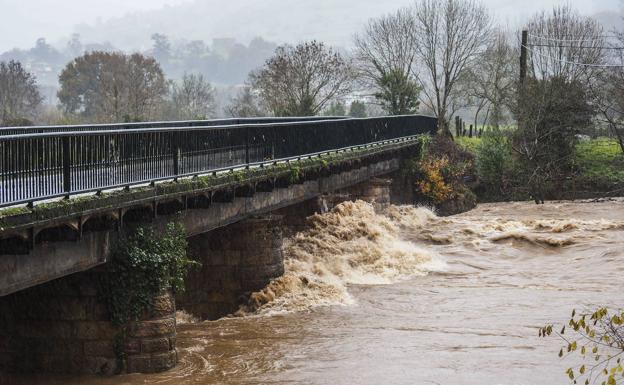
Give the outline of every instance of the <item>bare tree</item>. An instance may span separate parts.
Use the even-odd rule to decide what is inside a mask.
[[[361,34],[355,36],[354,40],[358,77],[365,88],[374,90],[374,96],[388,113],[396,115],[412,113],[418,111],[419,87],[413,76],[416,64],[417,51],[415,45],[415,25],[413,13],[408,8],[399,9],[396,13],[370,20]]]
[[[43,99],[36,84],[36,80],[34,76],[26,71],[18,61],[9,61],[8,63],[4,62],[0,62],[0,124],[5,125],[17,125],[21,122],[25,123],[28,120],[32,121],[35,117]]]
[[[164,103],[164,97],[168,92],[166,80],[158,62],[153,57],[146,57],[138,53],[136,53],[126,58],[127,76],[127,82],[128,98],[127,113],[133,120],[144,120],[155,116],[160,110]]]
[[[304,116],[317,115],[329,101],[345,95],[349,92],[352,78],[352,71],[349,64],[343,59],[341,55],[322,43],[315,41],[311,41],[293,47],[288,45],[281,46],[276,49],[274,56],[267,60],[264,66],[250,75],[250,83],[253,88],[258,91],[260,97],[271,112],[276,116]]]
[[[577,135],[593,127],[598,110],[597,85],[605,58],[603,30],[598,22],[589,17],[581,16],[569,6],[557,6],[549,13],[543,12],[535,15],[526,26],[529,37],[527,47],[529,62],[527,77],[519,87],[519,97],[514,108],[514,114],[519,123],[513,139],[513,149],[517,155],[526,178],[525,183],[537,201],[543,201],[545,195],[562,190],[563,181],[574,174],[573,160]]]
[[[491,28],[491,19],[485,7],[480,3],[474,0],[419,0],[413,7],[416,26],[416,33],[418,57],[423,69],[419,75],[423,91],[422,99],[425,106],[434,112],[438,119],[439,132],[444,135],[451,136],[448,124],[448,118],[454,114],[453,108],[459,96],[456,87],[459,80],[464,73],[474,62],[485,49]]]
[[[598,76],[598,82],[593,82],[589,83],[594,87],[594,93],[596,96],[596,106],[599,112],[600,120],[607,124],[611,132],[618,142],[623,153],[624,153],[624,51],[620,48],[624,46],[624,32],[616,32],[617,39],[613,46],[618,48],[611,51],[612,54],[609,61],[609,66],[602,69]]]
[[[226,112],[229,116],[237,118],[256,117],[267,116],[266,110],[261,105],[257,97],[254,93],[250,86],[246,86],[241,90],[239,91],[238,95],[233,98],[231,102],[226,108]]]
[[[61,87],[57,95],[62,108],[66,113],[94,121],[107,122],[133,121],[138,120],[154,119],[159,111],[167,92],[166,81],[163,73],[159,65],[154,59],[136,53],[130,56],[119,53],[112,53],[96,51],[84,55],[75,59],[67,65],[60,75],[59,80]]]
[[[206,119],[213,115],[215,111],[215,105],[214,90],[210,83],[204,79],[203,75],[187,74],[185,73],[180,83],[173,83],[172,87],[171,96],[173,112],[173,116],[178,119]]]
[[[567,5],[554,7],[551,12],[542,12],[534,16],[528,23],[526,27],[529,33],[529,70],[532,76],[538,79],[557,77],[573,81],[587,82],[595,79],[600,66],[605,60],[605,44],[603,28],[598,21],[590,17],[581,16],[576,10]]]
[[[491,40],[481,58],[475,61],[474,65],[467,71],[466,78],[467,83],[466,90],[467,95],[476,101],[472,104],[475,108],[475,126],[478,126],[479,116],[483,109],[487,109],[485,121],[498,128],[504,119],[506,107],[514,93],[518,68],[516,52],[509,43],[507,34],[499,30],[494,34],[494,38]]]

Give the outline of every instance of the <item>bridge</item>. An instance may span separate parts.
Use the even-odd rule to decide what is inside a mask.
[[[339,117],[303,118],[271,118],[65,126],[0,128],[0,371],[38,371],[108,373],[117,371],[146,372],[165,370],[175,365],[175,306],[205,319],[214,319],[235,311],[243,294],[258,290],[283,272],[281,245],[283,231],[295,231],[303,226],[305,217],[345,199],[366,199],[380,203],[409,203],[407,182],[398,176],[402,160],[419,152],[422,136],[436,133],[436,119],[424,116],[396,116],[361,119]],[[201,268],[188,274],[186,294],[164,293],[152,301],[152,310],[129,328],[130,334],[123,347],[114,345],[119,332],[112,324],[97,287],[98,275],[105,271],[112,249],[121,235],[146,224],[161,232],[172,220],[183,225],[189,238],[189,253],[203,264]]]

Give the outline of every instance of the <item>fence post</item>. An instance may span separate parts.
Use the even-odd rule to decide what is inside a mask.
[[[63,189],[66,194],[66,198],[70,198],[69,197],[71,190],[71,165],[70,142],[70,137],[65,135],[62,139],[62,150],[63,154],[62,159],[63,184]]]

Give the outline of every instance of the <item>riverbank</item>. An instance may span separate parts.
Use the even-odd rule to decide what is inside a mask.
[[[553,200],[566,200],[587,199],[607,197],[615,197],[624,195],[624,154],[617,140],[609,138],[582,139],[576,144],[572,162],[570,175],[563,180],[546,183],[544,189],[546,199]],[[476,194],[479,202],[496,202],[529,200],[531,198],[526,186],[516,179],[518,165],[514,163],[510,147],[508,155],[502,149],[494,149],[500,152],[492,160],[492,153],[488,153],[481,147],[483,143],[483,138],[460,137],[455,139],[457,144],[474,156],[476,165],[476,182],[471,187]],[[492,180],[492,175],[483,175],[492,172],[498,183],[483,183],[489,176]],[[482,164],[493,160],[498,161],[499,165]],[[484,160],[487,155],[491,159]]]

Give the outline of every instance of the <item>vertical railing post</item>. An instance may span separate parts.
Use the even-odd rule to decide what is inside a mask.
[[[172,154],[173,166],[173,170],[174,180],[178,181],[177,180],[177,176],[179,175],[179,166],[180,150],[177,136],[175,132],[171,132],[172,137],[171,138]]]
[[[270,142],[271,140],[271,160],[274,160],[276,156],[277,135],[276,130],[277,132],[277,128],[274,126],[272,126],[271,129]]]
[[[246,167],[248,170],[250,161],[249,146],[249,127],[245,127],[245,161]]]
[[[62,154],[63,152],[62,161],[63,185],[63,190],[66,194],[66,198],[69,198],[71,191],[71,163],[70,140],[70,136],[62,136]]]

